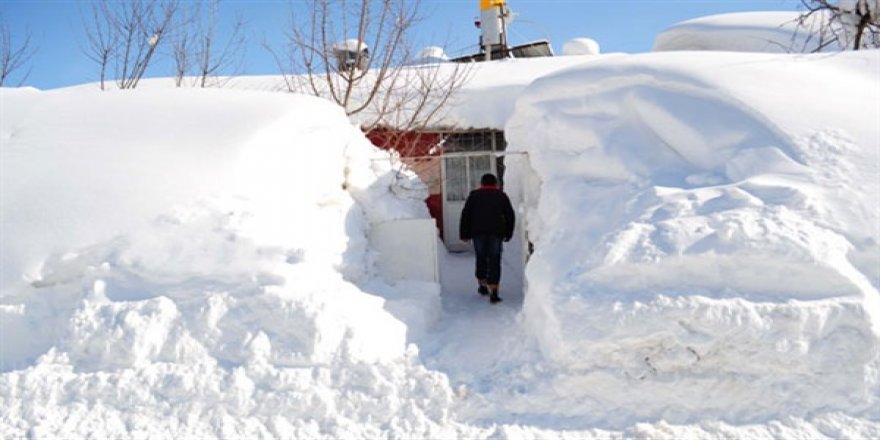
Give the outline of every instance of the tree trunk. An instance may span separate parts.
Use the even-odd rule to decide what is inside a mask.
[[[872,11],[866,11],[866,14],[861,16],[860,20],[857,26],[854,41],[854,45],[853,50],[859,50],[861,47],[861,43],[865,30],[868,26],[871,18],[870,13]]]

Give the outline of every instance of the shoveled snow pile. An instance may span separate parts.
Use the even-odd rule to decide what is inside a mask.
[[[751,52],[792,53],[823,51],[840,51],[842,46],[837,40],[829,41],[831,30],[826,31],[829,35],[822,38],[822,26],[827,20],[827,14],[817,13],[800,21],[801,13],[793,11],[780,11],[776,12],[748,12],[712,15],[689,20],[673,25],[656,36],[653,51],[705,50]]]
[[[421,368],[415,351],[407,348],[407,331],[413,327],[391,315],[395,301],[419,301],[427,322],[438,302],[439,285],[429,283],[389,286],[375,276],[367,234],[371,222],[400,218],[427,217],[423,190],[412,192],[413,176],[398,173],[347,119],[341,109],[319,99],[285,94],[220,90],[167,90],[104,92],[77,89],[46,92],[24,89],[2,89],[2,284],[0,296],[0,437],[37,437],[319,437],[440,436],[451,394],[445,376]]]
[[[524,91],[506,128],[511,150],[528,152],[528,162],[518,161],[508,168],[509,191],[525,193],[529,238],[536,247],[526,270],[525,324],[557,371],[542,388],[556,393],[546,413],[624,426],[637,420],[663,420],[680,424],[715,418],[738,424],[834,411],[880,420],[880,114],[880,51],[817,56],[719,53],[663,53],[602,60],[541,78]]]

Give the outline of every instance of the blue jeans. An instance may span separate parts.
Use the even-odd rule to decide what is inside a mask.
[[[495,236],[475,236],[472,240],[474,249],[476,256],[476,263],[475,274],[478,279],[486,279],[487,284],[494,285],[499,284],[501,273],[502,238]]]

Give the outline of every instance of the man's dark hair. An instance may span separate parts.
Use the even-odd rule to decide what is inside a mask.
[[[497,179],[494,175],[490,173],[485,173],[481,178],[481,185],[486,186],[493,186],[497,185]]]

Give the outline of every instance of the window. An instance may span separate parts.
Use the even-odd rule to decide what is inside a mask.
[[[481,177],[486,173],[492,172],[491,163],[492,157],[488,154],[475,154],[477,155],[458,156],[448,157],[444,158],[446,171],[446,192],[445,197],[447,201],[465,201],[471,190],[476,189],[480,184]]]
[[[468,172],[470,189],[473,189],[479,186],[480,180],[483,175],[492,171],[490,164],[491,164],[489,155],[481,155],[479,156],[474,156],[468,157]]]
[[[474,131],[449,133],[444,135],[443,153],[471,152],[484,151],[503,151],[506,147],[506,142],[502,131],[488,130],[483,131]]]
[[[449,201],[464,201],[469,193],[470,189],[468,181],[467,168],[467,157],[445,157],[446,187],[445,199]]]

